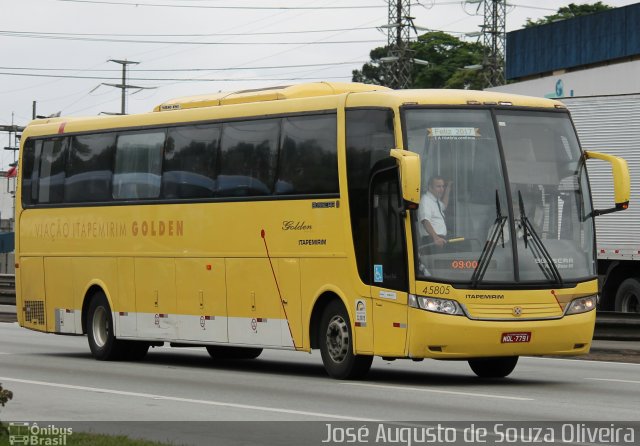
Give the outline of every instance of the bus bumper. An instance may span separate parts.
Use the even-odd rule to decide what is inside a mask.
[[[502,321],[472,320],[464,316],[455,316],[435,313],[409,308],[408,356],[412,358],[463,359],[483,357],[537,355],[582,355],[588,353],[592,342],[595,323],[595,311],[568,316],[554,320]],[[530,333],[529,342],[503,342],[503,334]],[[522,340],[526,336],[510,336],[515,340]]]

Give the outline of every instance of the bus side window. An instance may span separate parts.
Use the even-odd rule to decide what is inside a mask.
[[[164,156],[164,167],[162,177],[162,197],[167,198],[204,198],[213,197],[217,189],[216,172],[216,165],[220,142],[221,128],[220,124],[182,126],[169,129]]]
[[[40,159],[40,163],[38,183],[38,203],[63,203],[64,195],[65,169],[67,150],[69,138],[52,138],[43,141]]]
[[[37,202],[37,170],[35,169],[36,161],[39,161],[42,144],[42,140],[34,141],[32,138],[24,142],[22,157],[22,187],[21,196],[23,207]]]
[[[226,197],[264,196],[272,193],[275,176],[280,129],[280,119],[266,119],[249,121],[224,123],[222,132],[220,170],[217,180],[217,196]]]
[[[111,200],[111,186],[113,173],[112,168],[116,136],[115,132],[90,135],[81,135],[72,137],[67,168],[67,174],[64,185],[64,192],[65,202],[86,202],[107,201]]]
[[[113,199],[145,199],[158,198],[160,194],[161,176],[163,153],[165,138],[165,129],[151,131],[145,131],[120,134],[117,139],[115,162],[115,168],[113,178]]]
[[[334,194],[339,193],[337,157],[337,123],[335,114],[309,116],[289,117],[283,118],[283,128],[282,145],[280,149],[278,172],[274,193],[278,195],[305,194]]]

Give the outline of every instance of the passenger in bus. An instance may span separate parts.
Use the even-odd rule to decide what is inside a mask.
[[[437,175],[431,177],[428,182],[428,191],[422,196],[418,210],[418,214],[421,227],[421,233],[427,244],[431,244],[440,248],[444,247],[446,243],[447,229],[445,219],[445,211],[447,207],[451,190],[452,182],[446,182],[443,177]]]

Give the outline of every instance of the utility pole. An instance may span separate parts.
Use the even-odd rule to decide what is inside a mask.
[[[385,64],[385,78],[388,86],[395,89],[410,88],[412,79],[412,62],[411,51],[409,47],[410,41],[410,32],[413,27],[412,18],[410,15],[410,0],[389,0],[388,17],[388,24],[385,26],[388,30],[388,43],[389,51],[387,57],[381,59]]]
[[[482,27],[482,31],[484,50],[483,66],[485,74],[486,84],[489,87],[494,87],[506,84],[505,72],[506,24],[506,0],[484,0],[484,24]]]
[[[109,59],[108,62],[113,62],[122,65],[122,79],[121,84],[117,84],[103,83],[102,85],[118,88],[122,90],[121,97],[121,113],[106,113],[109,114],[117,114],[126,115],[126,89],[135,89],[139,90],[155,88],[156,87],[146,87],[131,85],[126,84],[127,67],[128,65],[139,64],[139,62],[124,60]]]

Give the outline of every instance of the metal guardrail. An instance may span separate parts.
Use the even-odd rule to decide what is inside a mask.
[[[11,274],[0,274],[0,305],[16,305],[15,280],[15,275]]]
[[[595,328],[594,339],[599,340],[640,341],[640,313],[632,313],[606,312],[598,311],[596,315],[596,324]],[[0,274],[0,305],[16,305],[15,284],[15,276],[12,274]]]
[[[640,313],[603,312],[598,311],[596,315],[596,324],[595,328],[594,339],[600,340],[635,341],[640,341]]]

